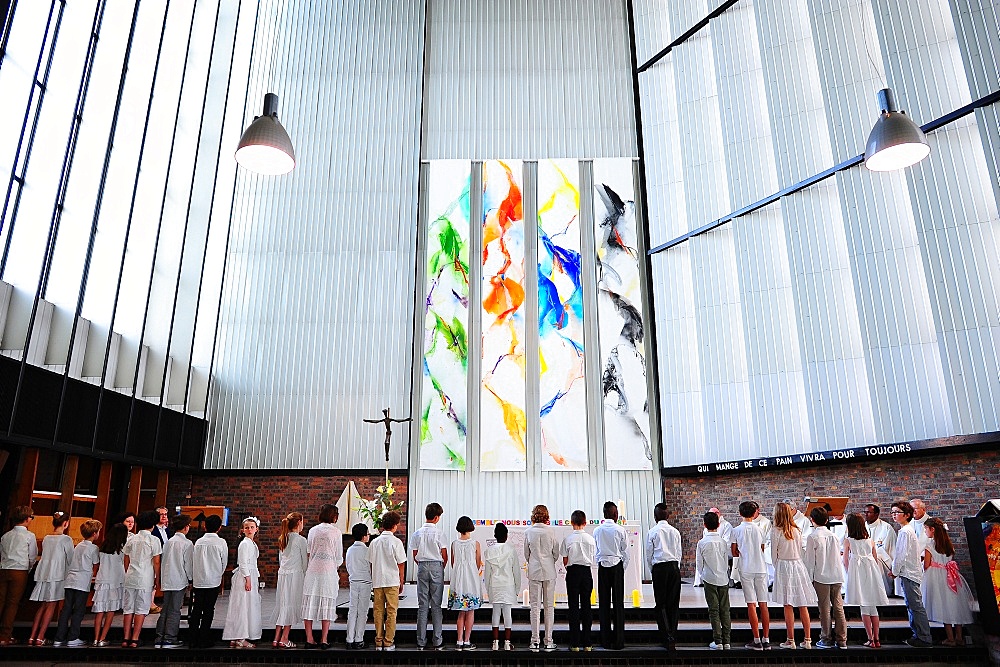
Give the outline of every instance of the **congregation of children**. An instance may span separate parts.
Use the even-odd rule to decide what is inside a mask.
[[[744,648],[757,651],[770,649],[769,602],[782,606],[786,633],[781,649],[847,647],[844,603],[860,606],[869,648],[880,648],[878,608],[893,594],[904,598],[913,635],[906,643],[917,648],[933,645],[928,621],[944,623],[947,647],[963,644],[962,626],[972,623],[971,593],[954,560],[955,550],[943,521],[927,516],[922,501],[893,502],[890,514],[899,531],[881,519],[877,504],[837,522],[820,506],[805,516],[788,501],[777,503],[769,520],[753,500],[739,504],[740,523],[734,527],[714,507],[701,518],[705,529],[694,551],[695,585],[703,587],[713,633],[712,650],[731,649],[730,588],[742,588],[752,636]],[[214,646],[211,624],[229,560],[229,545],[219,534],[221,517],[207,516],[204,534],[193,543],[187,538],[192,519],[182,514],[170,521],[170,536],[156,533],[166,520],[164,513],[143,512],[132,522],[114,523],[102,537],[102,522],[88,519],[79,526],[82,541],[75,545],[67,533],[69,516],[57,512],[39,550],[28,525],[34,517],[29,507],[15,507],[11,517],[13,528],[0,539],[0,647],[13,644],[13,621],[33,568],[32,600],[39,602],[28,645],[88,646],[80,631],[93,581],[94,647],[106,647],[115,614],[123,613],[123,648],[140,647],[139,635],[158,588],[164,595],[156,630],[155,647],[181,647],[180,610],[190,589],[187,645],[198,648]],[[417,648],[443,650],[444,566],[452,566],[446,608],[457,613],[455,651],[476,650],[471,640],[475,611],[484,605],[484,590],[492,608],[492,650],[512,650],[512,612],[525,576],[530,604],[530,651],[557,650],[553,634],[555,588],[560,563],[565,570],[570,651],[591,651],[593,571],[596,566],[600,647],[616,651],[625,647],[624,577],[629,561],[628,541],[615,503],[608,501],[600,524],[589,534],[584,510],[571,514],[572,533],[557,541],[546,505],[535,505],[523,537],[523,555],[508,543],[508,525],[494,525],[495,542],[486,548],[473,538],[474,521],[463,515],[454,526],[459,537],[447,543],[439,523],[445,511],[437,502],[426,506],[424,524],[412,534],[409,546],[417,571]],[[300,622],[305,630],[304,648],[331,648],[331,626],[337,619],[340,565],[346,565],[350,589],[345,648],[366,650],[365,629],[373,606],[375,651],[396,651],[396,621],[407,558],[404,544],[394,533],[402,518],[396,511],[384,514],[376,537],[364,523],[351,527],[353,542],[345,554],[336,505],[326,504],[304,538],[304,515],[293,511],[282,520],[277,540],[279,554],[273,648],[297,648],[288,635]],[[658,634],[668,651],[676,648],[681,583],[682,539],[664,503],[658,503],[642,549],[652,580]],[[262,522],[252,515],[243,520],[222,638],[233,648],[253,648],[262,635],[258,533]],[[819,609],[821,636],[814,645],[811,639],[810,606]],[[52,641],[45,636],[61,601],[56,632]],[[796,611],[803,640],[795,640]]]

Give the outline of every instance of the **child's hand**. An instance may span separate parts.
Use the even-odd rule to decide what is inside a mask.
[[[252,591],[251,590],[251,581],[249,577],[245,577],[245,590],[248,592]]]

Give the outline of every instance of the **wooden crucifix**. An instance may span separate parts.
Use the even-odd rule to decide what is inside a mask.
[[[399,423],[412,421],[412,418],[398,419],[390,417],[390,408],[386,408],[382,410],[383,415],[383,419],[363,419],[365,423],[383,424],[385,429],[385,439],[384,443],[385,451],[386,483],[388,484],[389,477],[388,474],[389,462],[390,442],[392,433],[391,428],[391,423]]]

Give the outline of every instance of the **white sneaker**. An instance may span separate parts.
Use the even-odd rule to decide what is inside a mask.
[[[504,643],[504,650],[507,651],[513,650],[512,644],[510,640],[505,640]]]
[[[383,649],[385,651],[395,651],[396,647],[394,643],[384,646]]]
[[[532,640],[529,646],[529,650],[534,652],[538,652],[540,650],[540,646],[539,641],[535,640]]]
[[[731,644],[727,643],[723,645],[723,649],[726,650],[730,650],[732,649]]]
[[[554,651],[557,649],[557,645],[552,641],[547,641],[544,647],[545,652],[546,651]]]
[[[713,641],[708,646],[709,649],[714,650],[719,650],[723,648],[723,645],[717,643]]]
[[[491,648],[494,652],[499,650],[499,640],[493,640],[492,643]]]
[[[87,642],[81,639],[77,638],[78,639],[69,640],[66,644],[67,647],[83,647],[87,646]]]

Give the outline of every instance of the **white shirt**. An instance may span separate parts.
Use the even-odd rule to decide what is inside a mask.
[[[228,562],[229,548],[227,542],[216,533],[209,532],[205,534],[194,543],[193,556],[193,587],[198,588],[214,588],[219,587]]]
[[[100,562],[98,547],[88,540],[83,540],[74,548],[71,563],[65,579],[65,588],[81,591],[89,591],[93,574],[93,566]]]
[[[896,542],[896,533],[890,524],[878,518],[873,524],[866,524],[866,528],[875,546],[878,558],[888,567],[891,565]]]
[[[842,561],[840,551],[840,544],[836,536],[824,525],[815,527],[807,538],[803,560],[812,581],[822,584],[844,584]]]
[[[556,563],[560,557],[559,552],[559,545],[555,540],[551,527],[546,524],[533,524],[524,532],[524,555],[527,567],[526,572],[529,580],[540,581],[550,581],[556,579]]]
[[[74,547],[72,540],[68,535],[49,534],[42,540],[42,553],[41,558],[35,570],[34,576],[35,582],[49,582],[64,581],[72,559]]]
[[[372,584],[372,566],[369,551],[369,547],[364,542],[356,542],[348,548],[345,557],[345,563],[349,578],[350,583],[357,583]],[[397,568],[397,579],[398,577],[398,566]]]
[[[129,557],[129,563],[124,582],[124,588],[138,590],[152,590],[154,586],[155,576],[153,565],[153,558],[162,554],[162,547],[159,541],[150,531],[140,530],[134,539],[127,542],[123,549],[123,554]]]
[[[612,567],[620,563],[627,569],[629,559],[627,549],[627,536],[625,530],[613,520],[604,518],[594,532],[594,538],[597,545],[596,558],[600,567]]]
[[[767,572],[762,549],[764,542],[756,523],[749,521],[743,521],[732,530],[730,544],[736,544],[739,552],[739,570],[741,574],[763,574]]]
[[[895,552],[892,565],[892,572],[895,576],[905,578],[920,584],[923,576],[922,557],[923,548],[911,525],[903,526],[898,532]]]
[[[680,563],[682,555],[681,538],[679,531],[665,520],[661,520],[648,531],[646,542],[646,564],[651,569],[653,565],[666,562],[675,562]]]
[[[161,559],[161,589],[165,591],[177,591],[184,590],[193,578],[193,558],[194,546],[184,533],[177,532],[164,543]]]
[[[158,535],[162,542],[164,546],[169,539],[168,533],[167,526],[162,526],[158,524],[153,528],[154,538]]]
[[[515,604],[521,588],[521,569],[519,559],[513,546],[509,543],[497,543],[487,549],[483,557],[484,563],[485,584],[492,604]]]
[[[414,558],[415,562],[421,562],[434,561],[443,563],[443,560],[441,551],[445,546],[441,532],[437,524],[426,522],[412,535],[410,541],[413,550],[416,554]]]
[[[0,538],[0,569],[11,570],[29,570],[38,557],[37,540],[36,536],[23,525],[17,525]]]
[[[308,567],[307,544],[306,538],[299,533],[295,532],[289,532],[287,536],[287,541],[284,549],[279,551],[279,574],[305,573]]]
[[[582,565],[590,567],[594,565],[596,561],[596,543],[593,537],[585,532],[583,529],[576,529],[565,537],[560,547],[560,556],[568,558],[567,566],[574,565]]]
[[[718,533],[727,544],[729,543],[731,537],[731,533],[733,529],[733,525],[727,520],[720,517],[720,524],[718,529]]]
[[[803,551],[805,548],[806,542],[813,529],[811,522],[800,510],[796,510],[793,516],[793,521],[799,529],[801,535],[803,540]]]
[[[718,531],[709,531],[699,542],[696,548],[696,569],[701,575],[703,581],[716,586],[726,586],[729,582],[729,569],[728,564],[729,546]]]
[[[391,532],[385,530],[371,542],[369,548],[369,554],[372,565],[372,580],[374,588],[399,587],[401,579],[398,565],[406,562],[406,556],[402,541]]]

